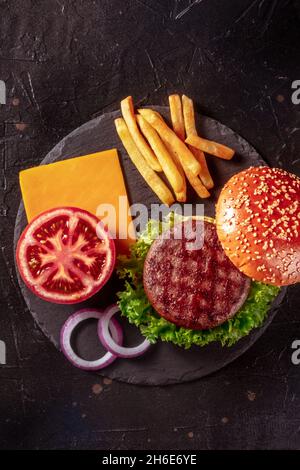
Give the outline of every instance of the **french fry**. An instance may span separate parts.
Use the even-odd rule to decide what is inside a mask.
[[[140,152],[147,162],[152,169],[156,171],[162,171],[161,166],[152,150],[142,135],[140,131],[136,122],[134,108],[132,98],[133,97],[129,96],[121,101],[121,109],[123,117],[131,135],[134,141]]]
[[[184,140],[185,132],[188,136],[188,133],[195,133],[197,134],[195,125],[193,103],[185,103],[185,111],[183,108],[184,101],[182,96],[182,104],[179,95],[170,95],[169,99],[171,118],[173,129],[177,136]],[[190,149],[201,165],[201,171],[198,177],[194,176],[186,166],[183,170],[185,173],[189,182],[199,197],[204,198],[208,198],[210,194],[206,188],[202,183],[199,177],[203,173],[202,160],[207,169],[207,167],[204,155],[202,152],[203,157],[201,162],[197,153],[201,154],[201,151],[192,147]],[[188,115],[184,117],[183,111]]]
[[[199,176],[194,176],[189,170],[185,170],[186,175],[189,182],[193,188],[200,198],[206,198],[210,197],[210,194],[208,190],[204,185],[201,180]]]
[[[202,184],[201,179],[197,176],[194,175],[186,165],[182,165],[182,163],[178,155],[174,150],[171,144],[162,137],[163,142],[172,156],[177,165],[178,169],[181,173],[183,175],[185,183],[183,191],[179,192],[180,193],[175,193],[176,198],[178,202],[186,202],[186,195],[187,189],[185,176],[186,176],[190,184],[198,195],[198,196],[202,198],[206,198],[210,197],[210,194],[206,187]],[[152,112],[157,115],[156,116],[162,120],[161,115],[155,111]]]
[[[214,186],[214,182],[209,171],[207,164],[206,158],[203,152],[195,147],[189,146],[190,149],[193,154],[197,159],[201,165],[201,171],[198,176],[199,176],[203,183],[205,187],[209,190],[213,188]]]
[[[162,180],[148,164],[139,150],[134,141],[131,135],[124,119],[120,118],[115,120],[115,126],[118,134],[131,160],[147,183],[163,203],[169,206],[174,203],[174,198],[170,190]]]
[[[197,135],[195,120],[194,108],[193,101],[185,95],[182,95],[182,102],[185,130],[187,137],[193,135]],[[201,172],[198,174],[207,189],[211,189],[214,187],[214,183],[209,171],[204,153],[200,150],[194,147],[190,146],[188,147],[194,155],[201,164]]]
[[[169,101],[171,120],[173,129],[177,136],[183,141],[185,140],[185,129],[183,116],[182,109],[182,105],[180,97],[178,94],[174,94],[169,96]]]
[[[169,95],[169,101],[171,120],[173,129],[177,136],[184,142],[185,136],[184,123],[183,119],[182,106],[180,96],[176,94],[176,95]],[[185,202],[187,196],[186,192],[187,192],[185,173],[182,166],[178,156],[173,150],[173,149],[165,140],[165,144],[174,161],[184,180],[184,185],[183,189],[179,192],[175,192],[175,195],[178,202]]]
[[[186,138],[185,143],[205,152],[215,156],[222,159],[229,160],[234,156],[234,150],[226,146],[200,137],[196,135],[190,135]]]
[[[183,179],[183,187],[181,191],[177,192],[175,192],[176,200],[179,202],[186,202],[187,196],[187,189],[185,173],[182,166],[180,161],[177,155],[173,150],[169,143],[163,140],[163,142],[169,153],[172,157],[177,167],[177,168],[181,175]]]
[[[188,168],[192,174],[196,176],[200,173],[201,169],[201,165],[200,164],[188,148],[177,136],[173,130],[169,128],[169,127],[160,115],[156,112],[154,112],[150,109],[138,109],[139,113],[151,124],[158,133],[162,139],[164,141],[168,142],[178,157],[184,169]]]
[[[190,184],[198,195],[202,198],[206,198],[210,197],[210,194],[206,187],[203,185],[199,176],[195,176],[190,172],[188,168],[183,169],[182,165],[177,156],[173,151],[171,147],[165,142],[164,142],[174,160],[177,163],[179,171],[183,173],[185,183],[184,190],[179,193],[175,193],[176,198],[178,202],[186,202],[186,193],[187,189],[185,176],[186,176]]]
[[[184,121],[186,136],[193,135],[197,135],[197,132],[195,124],[195,119],[193,101],[185,95],[182,95],[182,104]]]
[[[176,198],[178,202],[186,202],[186,195],[187,189],[185,176],[186,176],[190,184],[198,195],[202,198],[206,198],[210,197],[210,194],[206,187],[203,185],[199,176],[194,176],[187,167],[184,170],[177,156],[173,151],[171,147],[165,141],[165,144],[173,158],[176,162],[178,166],[179,171],[183,174],[185,183],[184,190],[179,193],[175,193]]]
[[[141,130],[151,147],[153,151],[157,157],[160,164],[163,170],[175,193],[179,192],[183,189],[184,185],[184,180],[176,165],[161,139],[153,127],[144,119],[142,115],[137,115],[136,119]]]

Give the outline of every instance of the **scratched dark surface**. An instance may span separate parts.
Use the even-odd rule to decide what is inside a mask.
[[[291,342],[300,337],[299,303],[300,287],[290,288],[283,307],[265,334],[247,353],[218,373],[192,383],[165,387],[139,387],[98,378],[72,368],[36,327],[25,305],[17,284],[13,261],[12,237],[20,195],[18,184],[18,170],[38,163],[63,136],[95,116],[117,109],[120,98],[131,93],[142,103],[167,104],[167,94],[175,90],[195,97],[199,111],[223,122],[247,139],[271,165],[279,165],[300,175],[300,106],[291,103],[291,82],[300,79],[299,47],[300,39],[300,6],[298,1],[272,0],[233,1],[201,0],[197,1],[109,0],[50,1],[0,0],[0,79],[6,81],[8,94],[7,105],[0,107],[0,214],[1,258],[0,338],[7,344],[7,365],[0,367],[0,448],[183,449],[296,449],[300,447],[300,367],[291,363]]]

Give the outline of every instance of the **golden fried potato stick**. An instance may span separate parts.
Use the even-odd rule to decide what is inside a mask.
[[[121,108],[122,114],[131,135],[135,143],[142,155],[145,159],[151,168],[156,171],[162,171],[161,165],[159,163],[154,153],[142,135],[140,131],[136,122],[134,109],[132,97],[129,96],[121,101]]]
[[[184,120],[183,121],[182,105],[180,97],[177,93],[169,96],[169,101],[171,120],[173,129],[177,136],[184,142],[185,137]],[[187,195],[186,196],[187,189],[186,182],[185,173],[182,166],[178,156],[173,150],[173,149],[166,141],[165,143],[176,164],[184,179],[184,187],[182,191],[175,193],[176,198],[178,202],[185,202]]]
[[[191,135],[185,140],[186,144],[190,145],[203,151],[210,154],[222,159],[229,160],[234,156],[234,150],[226,146],[210,140],[204,139],[196,135]]]
[[[177,165],[179,170],[182,174],[184,178],[185,185],[184,190],[179,193],[175,193],[176,198],[178,202],[186,202],[186,197],[187,189],[185,175],[189,182],[197,194],[202,198],[206,198],[210,197],[210,194],[204,185],[203,185],[199,176],[194,176],[188,168],[183,168],[179,159],[177,155],[173,150],[173,149],[168,142],[164,141],[164,143]]]
[[[203,183],[208,190],[213,188],[214,186],[214,182],[209,171],[204,153],[200,150],[194,147],[190,146],[189,147],[190,149],[201,165],[201,172],[199,173],[199,177],[200,177]]]
[[[184,143],[177,136],[173,130],[169,128],[169,127],[160,115],[150,109],[139,109],[138,112],[151,124],[161,137],[163,141],[167,141],[170,145],[180,161],[184,169],[186,168],[189,169],[192,174],[196,176],[201,172],[201,166],[192,153]]]
[[[194,108],[193,101],[185,95],[182,95],[182,102],[185,130],[187,137],[193,135],[197,135],[195,120]],[[194,155],[201,164],[201,172],[198,174],[207,189],[211,189],[214,187],[214,183],[209,171],[204,153],[200,150],[194,147],[190,146],[188,147]]]
[[[163,140],[163,142],[169,153],[172,157],[176,165],[178,170],[180,173],[183,179],[183,188],[179,192],[175,192],[176,200],[179,202],[186,202],[187,196],[187,189],[185,172],[184,171],[180,161],[177,155],[173,150],[169,143]]]
[[[183,141],[185,140],[185,129],[182,109],[182,105],[180,97],[178,94],[174,94],[169,96],[169,101],[171,120],[173,129],[177,136]]]
[[[170,183],[175,193],[179,192],[183,189],[184,185],[184,181],[181,174],[178,169],[172,157],[169,153],[158,134],[155,130],[141,115],[137,115],[136,119],[141,130],[144,136],[147,140],[158,159],[159,162],[165,174],[167,179]]]
[[[172,145],[168,140],[165,140],[165,134],[161,135],[163,141],[169,152],[172,156],[183,176],[186,175],[189,182],[197,194],[202,198],[206,198],[210,197],[210,193],[202,183],[200,178],[192,173],[188,166],[182,163],[182,159],[180,159],[179,154],[174,151],[174,147]],[[185,183],[184,190],[178,193],[175,193],[178,202],[186,202],[186,192],[187,190],[185,177],[184,179]],[[156,116],[164,122],[162,116],[158,112],[154,111],[153,112]]]
[[[188,180],[191,185],[200,198],[206,198],[210,197],[210,193],[209,192],[202,182],[199,176],[194,176],[187,168],[185,171]]]
[[[178,202],[186,202],[187,196],[187,192],[186,177],[189,182],[196,192],[201,198],[206,198],[210,197],[210,193],[209,193],[204,185],[203,185],[199,176],[194,176],[187,167],[184,170],[177,156],[173,151],[171,147],[168,147],[169,144],[165,143],[165,144],[173,158],[176,162],[178,166],[179,171],[183,174],[185,183],[184,188],[181,192],[175,194],[176,198]]]
[[[137,147],[129,131],[124,119],[119,118],[115,120],[115,126],[118,134],[131,160],[147,183],[163,203],[169,206],[174,203],[174,198],[170,190],[162,180],[148,164]]]

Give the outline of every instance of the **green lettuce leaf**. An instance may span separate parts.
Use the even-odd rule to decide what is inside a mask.
[[[171,214],[165,222],[161,222],[154,220],[149,221],[145,230],[133,246],[129,257],[119,257],[118,274],[125,282],[124,290],[118,293],[119,300],[118,304],[123,315],[127,317],[128,321],[140,328],[143,335],[153,344],[158,340],[171,342],[187,349],[193,345],[204,346],[214,341],[218,341],[224,346],[231,346],[243,337],[249,334],[252,329],[260,327],[267,316],[270,304],[277,295],[280,289],[276,287],[257,282],[252,282],[248,298],[236,315],[219,326],[208,330],[193,330],[179,327],[159,316],[150,304],[143,288],[143,282],[142,278],[144,261],[150,247],[155,238],[177,221],[176,216]]]

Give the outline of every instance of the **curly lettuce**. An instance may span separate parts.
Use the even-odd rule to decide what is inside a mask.
[[[161,222],[154,220],[149,221],[145,230],[137,241],[132,247],[130,257],[119,257],[118,273],[120,278],[124,279],[125,285],[124,290],[118,293],[119,300],[118,304],[123,315],[127,317],[128,321],[140,328],[142,334],[153,344],[158,340],[170,342],[187,349],[193,345],[204,346],[214,341],[218,341],[224,346],[231,346],[243,337],[248,335],[250,331],[261,326],[266,318],[271,303],[278,294],[280,288],[257,282],[252,282],[248,298],[235,316],[217,327],[206,330],[194,330],[180,327],[159,316],[150,303],[143,288],[143,267],[145,258],[151,245],[155,238],[174,223],[174,219],[172,215],[167,221]]]

